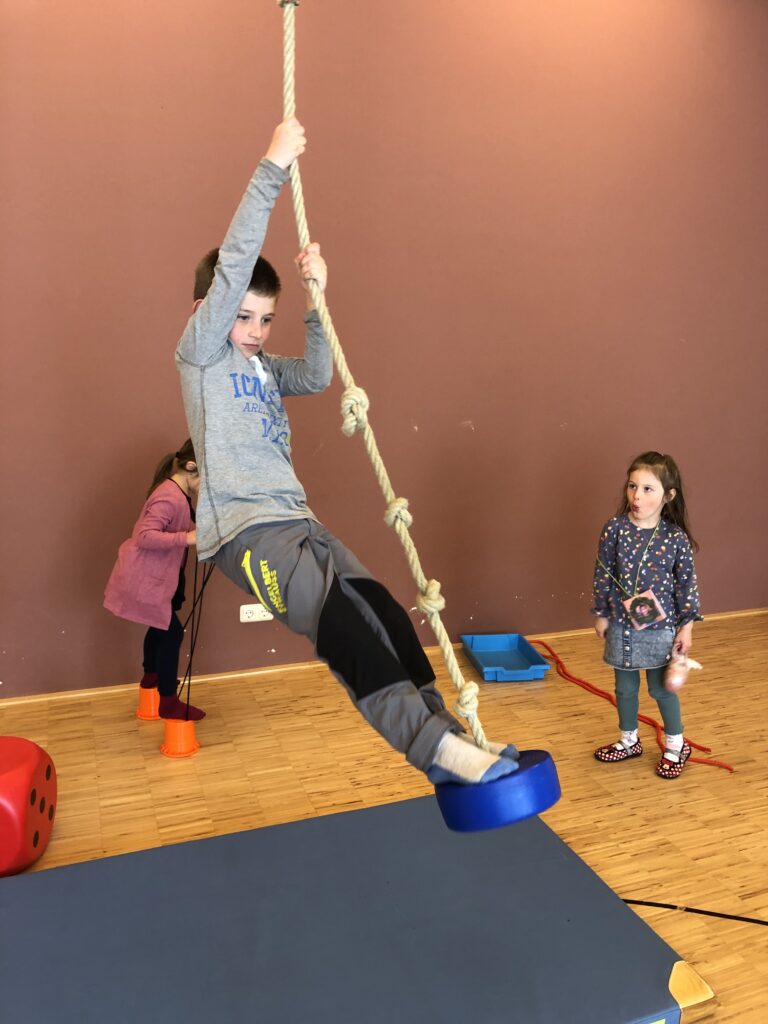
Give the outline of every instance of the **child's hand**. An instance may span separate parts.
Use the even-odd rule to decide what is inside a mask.
[[[304,288],[309,292],[309,281],[314,280],[320,291],[324,293],[327,282],[327,265],[320,252],[320,247],[318,243],[309,243],[297,256],[294,261]]]
[[[600,639],[604,639],[608,630],[609,620],[603,617],[599,616],[595,620],[595,625],[594,627],[597,635]]]
[[[678,655],[687,655],[692,646],[692,633],[693,623],[689,622],[677,631],[673,646],[673,652]]]
[[[186,533],[187,546],[191,547],[196,545],[196,528]]]
[[[294,116],[279,124],[275,130],[265,157],[279,167],[285,170],[305,151],[306,147],[305,129]]]

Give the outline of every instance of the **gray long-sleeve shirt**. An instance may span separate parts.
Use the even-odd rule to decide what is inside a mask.
[[[180,377],[185,410],[201,476],[197,512],[197,547],[200,560],[210,560],[222,546],[252,524],[314,517],[306,502],[306,495],[295,474],[291,458],[290,429],[282,397],[320,392],[330,385],[333,361],[316,311],[307,312],[304,358],[287,358],[261,353],[253,363],[228,340],[265,237],[270,212],[288,174],[267,160],[262,160],[249,184],[219,252],[213,283],[205,299],[190,319],[175,352]]]

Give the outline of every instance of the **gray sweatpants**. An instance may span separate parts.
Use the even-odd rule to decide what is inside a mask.
[[[434,684],[434,675],[406,612],[339,540],[317,521],[301,519],[249,527],[218,551],[213,560],[220,570],[245,591],[256,596],[274,616],[295,632],[309,637],[319,657],[326,661],[368,723],[412,764],[424,772],[432,765],[438,745],[446,731],[461,732],[464,728],[451,716]]]

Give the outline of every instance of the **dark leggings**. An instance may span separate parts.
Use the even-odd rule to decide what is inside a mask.
[[[665,667],[646,669],[646,675],[649,694],[657,703],[660,710],[666,734],[679,736],[683,731],[680,704],[677,694],[666,690],[664,686]],[[619,728],[624,731],[632,731],[637,729],[638,723],[640,676],[639,670],[623,670],[615,669],[617,708],[619,715]]]
[[[183,626],[174,610],[168,629],[164,630],[149,626],[144,639],[144,656],[143,665],[145,673],[155,673],[158,677],[158,688],[161,696],[172,696],[176,694],[178,683],[178,668],[181,646],[184,634]]]

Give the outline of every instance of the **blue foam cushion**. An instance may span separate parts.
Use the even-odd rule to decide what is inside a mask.
[[[509,825],[539,814],[556,803],[562,793],[554,761],[545,750],[523,750],[520,755],[518,771],[492,782],[475,785],[444,783],[435,787],[438,803],[445,822],[449,829],[460,832],[482,831]]]

